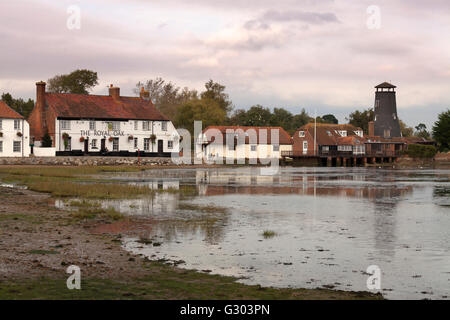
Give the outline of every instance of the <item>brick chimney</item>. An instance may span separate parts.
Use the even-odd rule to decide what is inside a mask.
[[[115,99],[119,99],[120,97],[120,88],[118,87],[114,87],[112,83],[109,88],[109,96],[113,97]]]
[[[368,135],[370,136],[374,136],[374,121],[370,121],[368,124]]]
[[[140,96],[141,99],[148,100],[149,98],[149,91],[147,91],[143,88],[145,87],[141,87]]]
[[[41,111],[44,108],[45,104],[45,99],[46,83],[42,81],[36,83],[36,105],[38,108],[42,108]]]

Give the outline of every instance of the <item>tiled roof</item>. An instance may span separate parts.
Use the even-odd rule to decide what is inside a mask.
[[[396,88],[396,86],[391,84],[387,82],[384,82],[376,86],[374,87],[376,88]]]
[[[314,137],[314,132],[316,132],[317,139],[316,137],[317,144],[322,145],[338,145],[338,139],[345,138],[340,135],[337,131],[347,131],[347,138],[351,138],[351,136],[356,136],[355,131],[362,131],[362,129],[354,126],[350,124],[337,124],[317,123],[317,124],[312,123],[308,123],[297,130],[296,135],[298,131],[306,131],[312,137]],[[344,142],[345,140],[339,140]],[[315,125],[317,126],[315,130]]]
[[[206,135],[209,142],[215,141],[212,136],[213,133],[211,129],[216,129],[220,131],[223,135],[223,143],[226,144],[226,131],[229,129],[235,131],[239,129],[245,133],[249,130],[255,130],[257,136],[257,140],[259,144],[272,144],[271,139],[272,130],[278,130],[279,138],[279,144],[292,144],[292,140],[289,134],[281,127],[264,127],[242,126],[209,126],[202,131]],[[249,137],[247,134],[245,137],[245,144],[249,144]],[[267,139],[263,138],[261,133],[267,132]]]
[[[48,108],[53,110],[57,117],[64,118],[106,119],[156,120],[169,120],[166,116],[162,115],[154,106],[151,101],[136,97],[124,97],[114,98],[110,96],[89,95],[75,94],[46,93],[45,97]]]
[[[0,118],[17,119],[23,119],[23,116],[22,116],[11,108],[4,102],[0,100]]]

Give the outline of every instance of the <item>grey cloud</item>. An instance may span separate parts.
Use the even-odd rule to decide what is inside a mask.
[[[338,23],[339,21],[336,15],[333,13],[326,12],[326,13],[313,12],[297,11],[284,11],[268,10],[260,19],[265,21],[284,22],[288,22],[295,21],[313,24]]]

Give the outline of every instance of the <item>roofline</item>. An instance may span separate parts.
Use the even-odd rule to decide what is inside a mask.
[[[155,119],[127,118],[99,118],[79,117],[66,117],[56,116],[56,119],[59,120],[83,120],[90,121],[94,120],[99,121],[105,121],[109,120],[120,121],[131,121],[129,120],[138,121],[165,121],[169,122],[172,120],[164,119]]]

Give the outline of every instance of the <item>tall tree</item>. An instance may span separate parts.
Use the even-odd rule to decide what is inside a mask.
[[[367,133],[368,135],[368,123],[374,119],[374,112],[372,108],[369,108],[369,109],[361,111],[357,110],[351,113],[350,114],[348,118],[346,118],[349,123],[357,127],[358,127],[362,128],[366,135]]]
[[[98,83],[98,77],[97,72],[85,69],[79,69],[74,71],[69,74],[61,75],[57,75],[52,78],[48,79],[48,92],[61,93],[88,94],[90,89],[99,84]]]
[[[28,118],[29,114],[30,114],[34,107],[34,100],[30,99],[29,98],[26,102],[23,98],[14,99],[10,93],[3,93],[1,97],[2,102],[3,101],[14,110],[20,114],[25,118]]]
[[[194,121],[202,121],[202,127],[205,128],[211,125],[223,125],[226,120],[226,113],[216,101],[209,99],[194,99],[181,106],[177,111],[175,118],[175,126],[178,128],[184,128],[190,131],[193,138],[194,128]]]
[[[333,124],[338,124],[338,119],[332,114],[327,114],[321,117],[323,121],[321,122]]]
[[[414,134],[415,136],[426,139],[430,139],[430,134],[428,130],[427,129],[426,125],[422,123],[420,123],[415,127],[416,131]]]
[[[220,108],[226,112],[227,114],[232,111],[233,107],[231,100],[229,99],[229,95],[225,93],[225,86],[213,81],[214,80],[210,80],[205,83],[205,91],[200,94],[202,99],[210,99],[216,101]]]
[[[283,128],[288,131],[292,131],[293,119],[293,114],[283,108],[274,108],[272,115],[272,126],[278,126]]]
[[[314,121],[314,118],[310,117],[304,108],[303,108],[301,112],[300,113],[293,116],[293,122],[292,127],[294,131],[299,128],[308,123]],[[291,131],[290,133],[292,134],[295,133]]]
[[[439,150],[442,152],[448,152],[450,148],[450,109],[446,110],[448,111],[443,112],[438,115],[438,119],[435,123],[432,129],[433,137],[436,141],[438,145]]]

